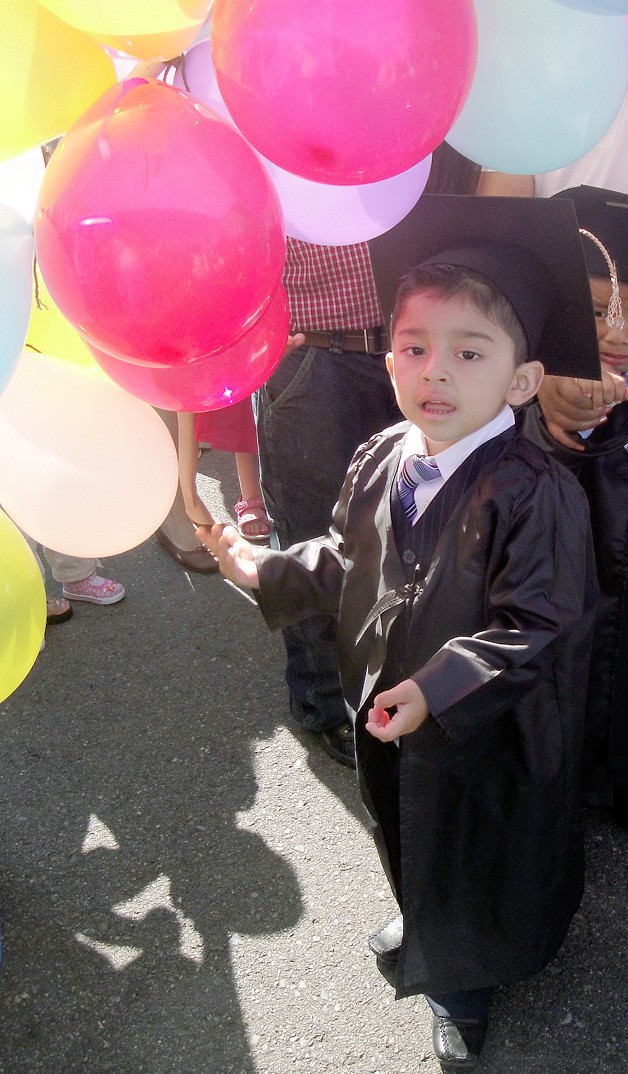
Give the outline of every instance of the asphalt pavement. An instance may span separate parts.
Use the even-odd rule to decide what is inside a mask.
[[[396,912],[368,832],[352,772],[328,758],[315,738],[301,732],[289,722],[281,637],[269,634],[252,600],[216,575],[186,574],[154,540],[105,563],[106,571],[126,585],[126,599],[110,608],[75,603],[72,619],[48,629],[46,647],[25,682],[0,708],[0,901],[3,905],[5,954],[0,980],[0,1074],[337,1074],[436,1074],[441,1070],[431,1050],[429,1011],[422,996],[399,1001],[366,947],[366,937]],[[628,835],[603,812],[586,813],[588,872],[586,896],[561,953],[541,976],[499,994],[479,1074],[628,1074]],[[201,460],[200,492],[220,517],[227,518],[238,495],[233,456],[209,451]]]

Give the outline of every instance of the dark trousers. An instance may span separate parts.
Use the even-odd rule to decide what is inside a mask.
[[[479,1019],[487,1016],[490,1008],[495,988],[490,988],[426,995],[426,999],[434,1014],[438,1017],[457,1019]]]
[[[325,349],[303,346],[283,360],[276,371],[254,397],[262,492],[273,527],[272,544],[280,549],[325,534],[349,465],[357,447],[382,429],[401,420],[383,356],[357,352],[333,353]],[[287,654],[286,680],[289,687],[291,714],[306,730],[319,731],[339,726],[348,719],[339,680],[334,619],[318,615],[282,632]]]

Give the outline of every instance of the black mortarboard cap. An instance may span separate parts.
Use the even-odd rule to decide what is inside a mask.
[[[513,306],[527,338],[530,358],[541,359],[548,374],[601,379],[597,336],[587,270],[574,207],[568,200],[424,194],[408,215],[391,230],[369,242],[374,279],[385,322],[389,325],[399,282],[410,269],[422,263],[458,265],[478,273],[496,286]]]
[[[591,232],[604,246],[615,263],[619,279],[628,283],[628,194],[590,186],[580,186],[559,192],[554,198],[568,198],[574,205],[579,227]],[[585,259],[589,273],[607,278],[609,273],[607,264],[603,254],[591,240],[584,236],[582,240]]]

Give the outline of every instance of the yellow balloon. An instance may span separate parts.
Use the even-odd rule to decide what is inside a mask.
[[[46,626],[46,597],[42,576],[34,556],[24,537],[6,514],[0,510],[0,701],[5,700],[23,681],[37,658]]]
[[[175,57],[186,51],[194,42],[203,23],[199,22],[185,28],[157,34],[151,34],[132,36],[103,35],[97,39],[110,47],[137,59],[166,61]]]
[[[27,348],[62,359],[91,370],[100,370],[100,368],[80,335],[66,319],[53,301],[40,274],[38,272],[38,285],[39,307],[34,293],[31,314],[26,343]]]
[[[3,60],[0,70],[0,160],[13,157],[54,139],[65,132],[95,99],[117,80],[113,61],[102,47],[90,37],[61,21],[34,0],[4,0],[0,5],[0,39],[3,45]]]
[[[79,29],[97,36],[137,36],[162,33],[185,28],[205,21],[213,0],[41,0],[44,5],[59,18]]]

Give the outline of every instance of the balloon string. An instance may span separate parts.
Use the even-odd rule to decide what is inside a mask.
[[[49,307],[45,305],[40,296],[40,291],[39,278],[37,266],[37,258],[35,254],[33,262],[34,290],[36,304],[38,311],[44,310],[48,311]]]
[[[178,72],[180,72],[184,86],[187,92],[191,92],[186,73],[186,58],[185,53],[181,53],[178,57],[170,62],[170,66],[174,68]]]
[[[611,281],[612,291],[611,298],[608,307],[606,322],[609,328],[616,328],[623,330],[625,323],[623,312],[617,271],[616,266],[602,242],[593,234],[586,229],[580,228],[579,232],[591,240],[598,248],[605,258],[609,271]]]

